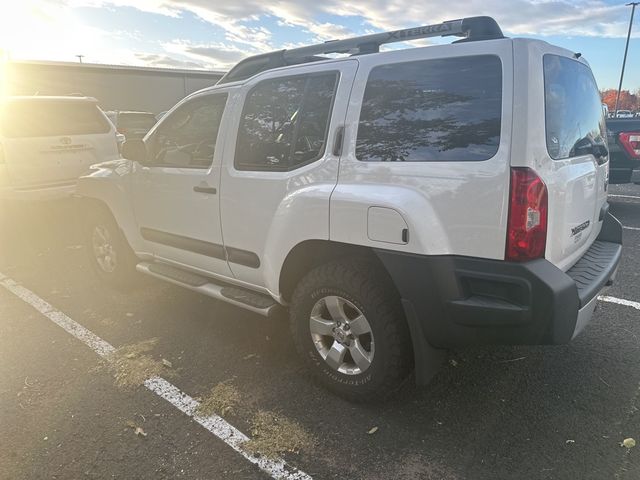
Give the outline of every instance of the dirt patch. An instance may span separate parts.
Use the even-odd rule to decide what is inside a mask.
[[[288,452],[298,453],[302,450],[309,449],[314,443],[313,437],[302,426],[295,422],[273,412],[263,411],[258,411],[252,420],[251,439],[245,443],[245,448],[250,452],[254,454],[258,453],[267,457],[272,458]]]
[[[148,354],[154,347],[158,340],[157,337],[134,344],[126,345],[117,349],[114,353],[110,354],[106,359],[106,363],[109,369],[113,374],[117,386],[124,388],[132,388],[143,384],[148,378],[161,375],[166,376],[170,373],[160,360],[157,360]]]
[[[240,403],[240,393],[237,388],[233,385],[231,381],[225,381],[219,383],[212,388],[209,395],[201,400],[200,404],[197,410],[197,414],[203,416],[209,416],[213,414],[224,415],[236,412],[237,408]]]

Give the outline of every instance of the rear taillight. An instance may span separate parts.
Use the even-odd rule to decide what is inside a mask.
[[[546,186],[533,170],[526,168],[511,168],[510,198],[505,259],[509,261],[525,261],[544,257],[546,243],[548,207],[548,194]]]
[[[640,159],[640,132],[621,132],[619,136],[620,143],[630,156],[635,159]]]

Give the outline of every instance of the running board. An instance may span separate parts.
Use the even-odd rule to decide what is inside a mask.
[[[135,267],[138,271],[200,293],[205,295],[234,305],[266,317],[271,317],[282,307],[269,296],[239,287],[217,284],[213,279],[203,276],[169,265],[161,263],[141,262]]]

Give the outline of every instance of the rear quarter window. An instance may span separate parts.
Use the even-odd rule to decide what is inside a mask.
[[[489,159],[497,153],[500,140],[502,100],[502,65],[499,57],[492,55],[471,56],[397,63],[373,68],[369,74],[362,103],[356,143],[356,156],[360,161],[389,162],[479,161]]]
[[[118,127],[123,128],[131,128],[150,129],[154,126],[157,121],[155,115],[151,114],[139,113],[120,113],[118,120]]]
[[[576,149],[587,143],[605,144],[606,131],[605,122],[600,95],[593,74],[588,66],[574,59],[556,55],[548,54],[543,56],[545,95],[545,122],[547,151],[552,159],[559,160],[577,156]]]
[[[0,126],[3,136],[12,138],[99,134],[110,132],[111,126],[97,106],[93,102],[47,101],[27,101],[23,102],[7,102],[0,116]]]

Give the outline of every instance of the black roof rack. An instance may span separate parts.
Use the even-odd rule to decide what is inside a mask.
[[[380,46],[384,44],[440,36],[453,36],[464,37],[456,42],[463,42],[504,38],[501,29],[493,18],[485,16],[480,16],[448,21],[442,23],[350,38],[349,39],[328,41],[321,44],[312,45],[291,49],[282,50],[251,56],[241,61],[219,80],[218,84],[227,83],[246,79],[260,72],[284,66],[314,62],[327,59],[319,55],[338,53],[359,55],[379,52]]]

